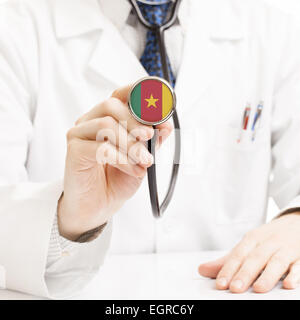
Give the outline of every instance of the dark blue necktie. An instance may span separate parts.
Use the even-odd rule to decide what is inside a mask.
[[[157,37],[154,31],[148,31],[146,39],[146,46],[142,56],[140,60],[145,69],[149,75],[153,76],[157,76],[163,78],[163,74],[161,57],[159,49],[159,45]],[[171,7],[171,2],[164,0],[149,0],[146,2],[153,2],[153,4],[148,4],[138,1],[139,7],[145,19],[151,24],[156,26],[160,26],[164,24],[168,16],[169,10]],[[167,59],[170,77],[171,84],[174,88],[176,80],[172,71],[169,59]]]

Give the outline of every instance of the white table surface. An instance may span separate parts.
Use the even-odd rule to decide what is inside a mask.
[[[216,291],[213,280],[203,278],[197,274],[197,266],[202,262],[219,257],[223,253],[217,252],[201,252],[196,253],[145,255],[114,255],[107,257],[105,265],[94,279],[85,289],[81,294],[74,297],[76,299],[110,299],[114,300],[123,299],[193,299],[201,300],[214,299],[234,300],[243,299],[270,299],[283,300],[287,299],[300,300],[300,289],[294,290],[283,290],[280,283],[274,290],[266,294],[254,294],[250,289],[247,293],[241,294],[232,294],[227,291]],[[39,298],[5,290],[0,290],[0,300],[7,299],[39,299]]]

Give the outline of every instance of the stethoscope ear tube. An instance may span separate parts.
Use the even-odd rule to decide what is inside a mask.
[[[153,138],[148,143],[148,151],[153,155],[154,161],[153,165],[147,170],[148,182],[150,197],[152,212],[154,217],[158,218],[162,217],[170,202],[173,196],[178,176],[181,151],[181,138],[179,118],[175,107],[172,115],[175,133],[175,148],[171,178],[167,193],[161,205],[159,203],[157,183],[155,150],[157,138],[156,130]],[[158,40],[162,64],[163,75],[165,80],[170,83],[170,78],[164,35],[164,31],[173,26],[177,18],[181,0],[176,1],[173,7],[170,19],[162,26],[154,26],[148,23],[148,22],[143,16],[136,1],[132,0],[129,0],[132,5],[141,24],[149,30],[155,31]]]

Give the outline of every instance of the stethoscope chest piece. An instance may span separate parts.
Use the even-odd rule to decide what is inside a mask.
[[[176,96],[174,91],[170,84],[162,78],[150,76],[141,79],[134,84],[130,92],[128,102],[130,111],[135,119],[139,122],[144,124],[153,126],[161,124],[167,121],[172,115],[176,107]]]

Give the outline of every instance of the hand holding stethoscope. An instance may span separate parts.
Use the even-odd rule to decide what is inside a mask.
[[[176,97],[172,87],[170,85],[171,80],[168,65],[168,61],[165,43],[164,32],[172,26],[173,26],[177,18],[181,0],[175,0],[173,4],[171,15],[167,21],[161,25],[152,25],[145,19],[136,0],[129,0],[141,24],[146,28],[154,32],[158,42],[162,65],[163,76],[165,80],[155,77],[147,77],[138,81],[133,87],[129,96],[129,106],[133,115],[139,122],[154,126],[166,121],[171,117],[173,118],[175,133],[175,149],[171,179],[167,193],[161,205],[159,203],[156,173],[155,154],[155,147],[157,138],[155,134],[153,138],[148,144],[148,150],[153,155],[154,163],[148,170],[148,181],[151,204],[153,215],[157,218],[161,217],[168,206],[173,195],[178,175],[179,165],[180,159],[181,143],[180,126],[178,116],[176,110]],[[155,118],[150,117],[145,121],[142,116],[136,101],[140,102],[142,91],[146,93],[149,87],[154,89],[158,87],[162,90],[164,97],[169,97],[164,99],[164,110],[161,117]],[[149,4],[155,5],[155,2],[151,1]],[[149,98],[151,98],[155,100],[151,94]],[[141,2],[149,3],[147,1],[141,1]]]

